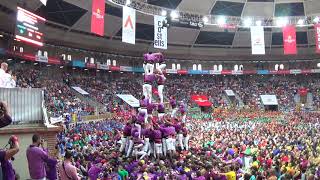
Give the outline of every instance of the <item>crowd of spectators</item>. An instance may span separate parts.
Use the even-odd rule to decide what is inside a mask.
[[[13,72],[17,77],[17,86],[26,88],[30,87],[43,88],[46,90],[46,101],[48,109],[54,114],[63,114],[63,112],[80,111],[86,114],[94,114],[93,104],[90,104],[86,101],[79,99],[75,91],[71,89],[71,86],[77,86],[85,90],[89,93],[89,97],[104,106],[103,112],[113,112],[115,108],[130,109],[122,101],[117,98],[116,94],[131,94],[139,99],[141,96],[141,89],[143,82],[141,74],[100,72],[92,73],[80,71],[75,71],[71,69],[61,69],[57,67],[51,67],[41,68],[23,64],[18,64],[18,68],[12,67]],[[215,107],[227,106],[229,101],[224,90],[233,90],[239,98],[235,100],[237,104],[241,104],[237,101],[242,101],[247,108],[254,109],[261,109],[261,104],[260,95],[265,94],[273,94],[277,96],[279,103],[279,109],[287,111],[294,110],[297,104],[295,97],[298,93],[299,88],[303,87],[307,88],[312,95],[313,105],[314,110],[320,108],[320,100],[319,96],[320,82],[317,75],[292,75],[280,76],[264,75],[222,76],[203,75],[183,76],[184,75],[167,75],[167,82],[164,91],[166,97],[175,96],[179,100],[183,100],[191,104],[190,97],[193,94],[198,94],[207,95]],[[47,72],[49,68],[52,70]]]

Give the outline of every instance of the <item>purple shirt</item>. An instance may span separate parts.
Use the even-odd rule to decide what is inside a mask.
[[[149,102],[150,101],[146,98],[144,99],[139,101],[140,105],[140,107],[145,107],[146,108]]]
[[[161,139],[162,137],[162,132],[159,130],[153,130],[153,135],[154,139]]]
[[[0,154],[0,164],[2,168],[2,170],[3,180],[15,180],[15,173],[11,163],[9,162],[11,161],[5,160],[6,151],[2,151],[1,149]]]
[[[170,105],[173,107],[171,108],[176,108],[177,104],[175,99],[170,99]]]
[[[48,161],[49,158],[47,153],[41,148],[31,145],[30,145],[27,150],[26,152],[28,163],[30,177],[33,179],[41,179],[46,177],[46,174],[45,165]]]
[[[131,129],[132,129],[131,125],[126,125],[124,128],[123,132],[124,136],[130,136],[131,134]]]
[[[164,85],[166,79],[164,75],[159,75],[161,76],[157,76],[157,84],[160,85]]]
[[[156,105],[152,103],[149,103],[147,107],[147,112],[148,114],[152,114],[153,110],[155,109]]]
[[[164,104],[160,103],[162,104],[159,104],[157,108],[159,113],[165,113],[165,109]]]
[[[155,78],[154,74],[149,74],[151,75],[144,75],[144,82],[147,83],[152,83],[155,79]]]

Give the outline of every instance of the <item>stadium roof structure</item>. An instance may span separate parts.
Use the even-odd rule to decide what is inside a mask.
[[[129,54],[135,54],[150,51],[158,51],[153,46],[153,16],[137,12],[136,41],[137,45],[129,45],[121,42],[122,27],[122,7],[109,2],[116,0],[106,0],[105,32],[104,37],[98,37],[90,33],[91,8],[91,1],[87,0],[48,0],[46,7],[38,0],[28,0],[24,5],[28,9],[47,19],[47,32],[46,39],[50,42],[56,42],[60,40],[62,44],[73,46],[104,51],[125,51]],[[293,17],[302,18],[320,16],[320,4],[319,0],[135,0],[160,8],[182,12],[186,12],[203,16],[226,16],[238,19],[249,17],[273,18],[284,17]],[[200,59],[211,59],[220,58],[227,55],[233,58],[251,56],[251,52],[250,29],[239,27],[227,29],[216,26],[193,27],[184,25],[179,23],[174,23],[168,30],[168,49],[166,53],[173,57],[192,57]],[[316,58],[315,49],[315,33],[313,27],[304,26],[302,27],[297,27],[297,36],[298,56],[293,57],[291,56],[283,58],[295,58],[300,59],[306,56]],[[264,27],[265,35],[266,55],[261,57],[265,59],[283,56],[282,28]],[[0,3],[3,9],[8,9],[15,12],[17,0],[2,0]],[[10,22],[4,22],[5,15],[1,11],[1,30],[3,24],[10,24]],[[260,58],[253,56],[252,58]]]

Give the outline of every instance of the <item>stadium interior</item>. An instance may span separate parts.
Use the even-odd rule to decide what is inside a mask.
[[[71,180],[163,180],[320,180],[320,0],[314,0],[18,0],[0,0],[0,180]]]

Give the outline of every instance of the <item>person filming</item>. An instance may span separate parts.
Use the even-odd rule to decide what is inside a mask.
[[[0,179],[7,180],[12,180],[19,179],[14,170],[11,161],[15,160],[13,156],[17,154],[19,151],[19,145],[18,138],[15,136],[11,136],[8,143],[10,146],[11,147],[7,150],[1,150],[0,148],[0,165],[2,174],[2,178],[1,176]]]

